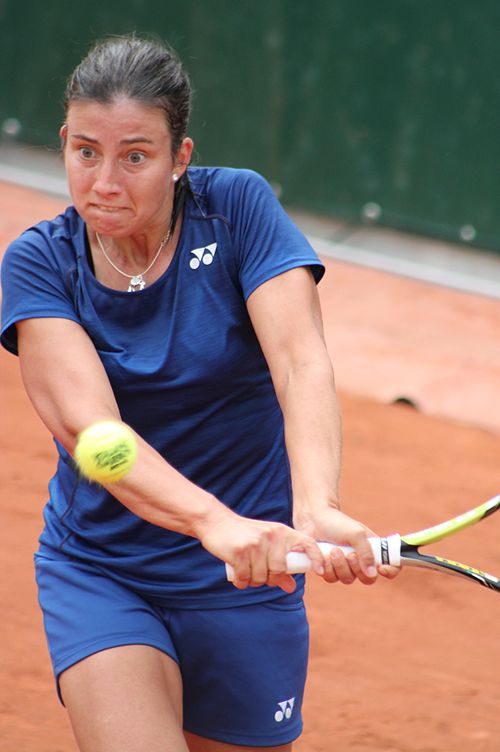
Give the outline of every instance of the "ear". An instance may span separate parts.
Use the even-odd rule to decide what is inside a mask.
[[[61,147],[63,150],[66,144],[68,127],[66,123],[64,123],[61,127],[59,131],[60,140],[61,144]]]
[[[184,173],[190,163],[193,150],[194,144],[191,138],[185,137],[182,142],[178,152],[174,171],[177,175],[179,177]]]

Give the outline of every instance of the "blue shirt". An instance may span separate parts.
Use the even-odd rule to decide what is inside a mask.
[[[189,168],[189,177],[193,195],[187,198],[181,234],[174,257],[164,275],[140,292],[130,293],[108,289],[95,278],[88,261],[85,224],[72,206],[52,221],[44,221],[22,234],[7,250],[2,265],[2,344],[14,353],[17,349],[15,322],[30,317],[62,317],[79,323],[92,339],[110,381],[124,421],[129,424],[179,471],[242,515],[291,524],[291,484],[283,433],[283,420],[267,366],[246,309],[246,299],[261,283],[294,267],[309,265],[318,281],[325,270],[307,241],[286,215],[266,181],[251,171],[220,168]],[[57,552],[102,566],[108,574],[171,607],[208,607],[266,600],[282,592],[267,588],[238,591],[226,582],[223,564],[204,550],[198,540],[153,525],[136,516],[100,486],[88,483],[77,474],[71,457],[56,440],[59,457],[57,471],[49,485],[50,496],[44,512],[45,527],[40,540],[42,553],[55,556]]]

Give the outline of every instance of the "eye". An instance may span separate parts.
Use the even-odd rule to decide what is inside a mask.
[[[95,151],[91,148],[87,146],[81,146],[83,147],[79,147],[78,151],[81,157],[85,160],[89,160],[95,157]]]
[[[135,151],[130,153],[127,156],[127,160],[131,163],[135,165],[140,164],[146,159],[146,155],[144,153]]]

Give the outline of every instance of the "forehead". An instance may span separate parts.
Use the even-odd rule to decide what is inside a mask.
[[[82,128],[91,129],[92,133],[85,131],[86,135],[96,137],[100,132],[104,133],[113,132],[121,136],[132,133],[163,139],[170,136],[166,115],[163,109],[145,104],[137,100],[126,98],[118,98],[109,103],[103,103],[92,100],[74,100],[68,108],[66,121],[71,135],[71,131],[80,132]]]

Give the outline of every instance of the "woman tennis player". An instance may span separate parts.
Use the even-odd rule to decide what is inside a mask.
[[[189,167],[194,143],[186,136],[190,106],[190,83],[174,53],[159,43],[123,36],[98,43],[70,76],[65,95],[65,120],[61,133],[72,204],[62,215],[26,230],[7,250],[3,264],[2,345],[19,356],[27,393],[56,443],[60,459],[51,482],[36,564],[39,597],[58,689],[82,752],[169,752],[267,749],[289,750],[302,728],[300,711],[306,673],[308,630],[303,603],[303,579],[285,573],[285,555],[292,549],[307,552],[316,573],[329,581],[373,583],[377,576],[366,527],[339,511],[340,421],[331,364],[325,347],[316,285],[325,270],[304,237],[288,219],[265,180],[249,170]],[[79,432],[100,419],[120,419],[137,433],[138,459],[127,477],[106,487],[88,482],[78,474],[72,457]],[[356,552],[347,559],[338,549],[324,561],[315,539],[352,545]],[[226,579],[224,562],[234,566],[236,587]]]

